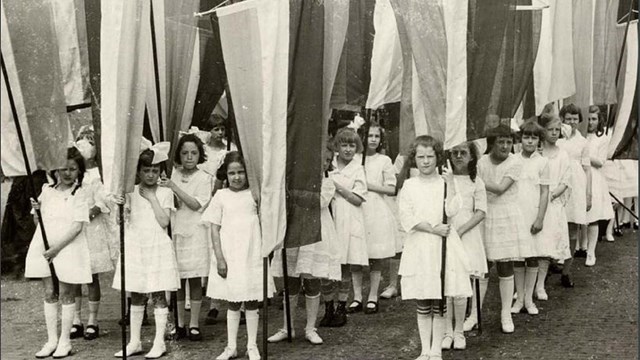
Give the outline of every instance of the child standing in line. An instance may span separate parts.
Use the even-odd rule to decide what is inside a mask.
[[[341,280],[340,260],[338,250],[339,246],[334,223],[329,210],[329,205],[335,194],[335,186],[330,178],[324,177],[322,183],[320,203],[321,211],[321,242],[300,247],[286,249],[290,291],[289,300],[291,317],[294,318],[297,301],[297,296],[300,291],[301,282],[303,283],[306,305],[307,323],[305,329],[305,338],[314,345],[324,343],[317,333],[316,322],[320,302],[321,288],[321,282],[333,282]],[[283,277],[282,264],[282,255],[281,251],[276,251],[271,265],[272,273],[277,277]],[[283,328],[267,340],[271,342],[279,342],[288,338],[286,326],[287,319],[284,311],[284,319]],[[334,153],[326,147],[323,153],[323,173],[329,170]],[[331,307],[326,306],[326,316],[330,318],[333,313],[333,299],[324,299],[330,302]],[[332,296],[333,292],[324,294]],[[295,337],[294,331],[291,337]]]
[[[256,203],[248,187],[246,169],[244,161],[238,152],[231,152],[226,155],[223,163],[219,170],[218,178],[228,182],[228,188],[218,190],[202,215],[202,221],[211,224],[211,233],[214,251],[207,289],[207,297],[228,301],[227,320],[228,345],[216,359],[225,360],[237,357],[237,337],[240,320],[240,307],[244,302],[246,313],[247,335],[247,354],[250,360],[260,359],[260,354],[256,342],[259,319],[258,308],[263,300],[263,276],[262,241]],[[274,287],[273,280],[269,274],[268,293],[271,297]]]
[[[166,230],[170,222],[170,212],[174,210],[173,193],[167,188],[158,186],[162,162],[168,159],[169,142],[155,144],[149,149],[143,150],[139,158],[137,169],[140,184],[136,185],[133,192],[126,195],[115,195],[115,203],[125,204],[125,258],[126,270],[125,289],[120,288],[120,272],[116,270],[113,282],[113,288],[131,292],[130,326],[130,339],[126,349],[127,357],[142,353],[141,329],[147,294],[151,294],[155,307],[154,311],[155,323],[155,336],[152,349],[144,356],[149,359],[161,358],[166,352],[164,335],[168,317],[168,310],[165,291],[176,291],[180,285],[173,243]],[[114,357],[123,357],[123,353],[119,350]]]
[[[544,136],[544,130],[535,120],[525,122],[520,128],[522,151],[516,155],[522,164],[522,170],[518,186],[518,199],[524,218],[525,224],[530,226],[530,231],[533,241],[533,256],[522,261],[514,261],[514,274],[517,297],[511,311],[514,315],[525,309],[529,315],[537,315],[539,311],[533,301],[533,293],[538,273],[538,258],[547,258],[552,257],[554,253],[552,244],[547,241],[548,237],[545,236],[549,224],[544,222],[549,200],[549,172],[548,159],[542,156],[538,151],[539,145]]]
[[[176,340],[188,336],[190,340],[195,341],[203,340],[199,325],[199,318],[203,295],[202,278],[208,276],[210,261],[210,234],[206,226],[200,222],[201,215],[211,199],[213,184],[211,176],[196,167],[205,162],[203,143],[195,134],[187,134],[180,138],[176,149],[174,162],[177,166],[172,173],[170,180],[161,179],[159,185],[170,189],[177,198],[177,206],[172,223],[172,228],[181,286],[177,294],[177,308],[178,322],[176,330]],[[189,283],[191,306],[189,330],[188,335],[184,325],[185,317],[185,285]]]
[[[354,157],[358,153],[362,152],[363,146],[360,138],[355,131],[349,128],[342,128],[337,133],[334,139],[334,147],[337,152],[334,169],[330,174],[336,188],[336,195],[332,203],[332,207],[340,246],[341,269],[342,279],[340,284],[338,297],[339,303],[334,315],[334,326],[343,326],[346,322],[346,303],[348,299],[350,281],[354,278],[354,300],[349,306],[348,312],[354,312],[362,309],[362,293],[358,294],[356,287],[358,280],[362,278],[361,272],[361,266],[368,266],[368,256],[364,218],[361,205],[365,200],[367,193],[366,179],[364,168]]]
[[[599,230],[598,223],[599,220],[608,220],[613,218],[614,214],[607,182],[601,171],[601,169],[606,161],[609,141],[608,137],[604,135],[602,115],[598,106],[593,105],[589,107],[588,124],[588,133],[587,138],[591,168],[592,188],[592,207],[587,213],[587,220],[588,224],[587,237],[588,239],[585,266],[594,266],[596,261],[595,251],[598,240],[598,234]]]
[[[429,136],[419,136],[414,142],[410,151],[409,160],[405,166],[417,166],[420,175],[405,181],[398,197],[400,219],[407,234],[402,255],[399,272],[401,276],[402,300],[416,299],[417,305],[417,320],[422,349],[419,359],[442,360],[442,344],[446,324],[445,317],[447,309],[446,304],[441,304],[442,295],[453,297],[467,297],[471,295],[471,289],[469,281],[469,266],[465,251],[455,230],[451,231],[451,225],[443,223],[443,205],[445,201],[445,177],[447,182],[447,200],[456,192],[451,173],[447,169],[442,176],[438,175],[437,166],[444,161],[442,143]],[[447,238],[445,289],[441,288],[442,249],[443,237]]]
[[[87,201],[81,187],[85,170],[84,160],[76,147],[67,149],[66,166],[53,173],[54,185],[43,185],[42,192],[37,201],[30,199],[34,210],[40,209],[50,248],[45,251],[40,226],[35,216],[37,228],[28,250],[25,262],[25,278],[42,278],[44,287],[44,311],[48,337],[48,341],[36,355],[37,358],[46,358],[52,355],[57,358],[63,358],[69,356],[72,349],[70,337],[75,307],[75,285],[92,283],[90,255],[85,235],[82,231],[84,224],[89,222],[89,211]],[[59,293],[55,292],[49,264],[53,264],[59,283]],[[62,303],[61,330],[59,340],[57,329],[59,299]]]
[[[565,260],[571,258],[569,235],[565,207],[571,195],[570,183],[571,179],[570,159],[568,154],[556,145],[561,133],[561,121],[555,114],[545,114],[539,118],[539,123],[545,130],[542,154],[548,160],[549,176],[549,199],[544,221],[543,234],[538,236],[538,240],[544,242],[551,251],[551,258],[557,260]],[[538,273],[535,292],[537,299],[543,301],[549,300],[544,286],[550,262],[549,258],[539,260]]]
[[[468,257],[470,266],[469,270],[471,279],[480,279],[480,293],[481,305],[485,294],[488,281],[485,277],[488,272],[484,243],[484,231],[482,223],[486,215],[487,203],[485,187],[483,182],[477,175],[477,164],[479,157],[476,146],[473,142],[467,142],[453,147],[450,151],[453,167],[453,182],[451,204],[450,222],[461,238],[465,250]],[[453,307],[453,312],[447,312],[446,332],[442,344],[442,348],[461,350],[466,348],[466,340],[464,336],[464,325],[469,326],[470,331],[477,323],[476,297],[474,293],[472,297],[472,304],[470,317],[465,321],[465,315],[467,304],[467,299],[463,297],[447,298],[447,308]]]
[[[482,156],[478,163],[478,176],[484,181],[487,193],[487,213],[485,223],[485,251],[489,261],[497,262],[501,304],[501,327],[503,333],[514,333],[514,326],[511,315],[511,308],[514,291],[514,260],[530,258],[533,254],[530,225],[525,224],[518,202],[518,182],[521,176],[522,164],[515,155],[511,154],[514,141],[509,126],[501,125],[488,131],[487,140],[489,147],[489,154]]]

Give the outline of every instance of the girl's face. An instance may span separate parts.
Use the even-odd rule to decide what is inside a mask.
[[[66,167],[58,170],[59,181],[66,186],[73,186],[78,178],[79,174],[79,167],[75,160],[67,159]]]
[[[418,169],[422,175],[430,175],[434,174],[436,169],[437,163],[437,156],[435,150],[431,147],[426,147],[422,145],[418,145],[416,149],[415,162]]]
[[[227,170],[227,176],[229,187],[232,191],[238,191],[246,189],[247,185],[246,172],[244,167],[241,163],[237,162],[233,162],[228,165]]]
[[[379,146],[381,142],[381,129],[378,127],[372,127],[369,129],[368,138],[368,149],[371,150],[376,151]]]
[[[595,133],[597,130],[599,122],[598,114],[596,113],[589,113],[588,120],[588,133]]]
[[[182,144],[179,155],[180,157],[181,163],[184,169],[191,170],[197,166],[200,155],[198,148],[194,142],[189,141]]]
[[[357,147],[355,143],[340,143],[339,146],[338,153],[338,157],[343,161],[347,163],[351,161],[356,153]]]
[[[510,137],[502,136],[497,137],[493,146],[491,150],[491,153],[495,159],[502,160],[506,160],[510,153],[513,146],[513,139]]]
[[[572,131],[576,130],[579,123],[579,114],[572,114],[566,113],[564,116],[564,123],[571,126],[572,130]]]
[[[549,143],[554,145],[556,143],[560,136],[561,132],[561,125],[558,121],[554,121],[556,122],[549,123],[545,129],[546,131],[545,136],[545,140]]]
[[[220,124],[218,124],[212,128],[210,132],[212,140],[220,142],[220,141],[224,140],[226,132],[226,129],[224,125]]]
[[[327,149],[326,148],[323,152],[323,172],[327,171],[330,167],[334,156],[333,152]]]
[[[522,149],[524,153],[531,154],[533,153],[537,150],[538,146],[540,140],[538,136],[531,134],[526,133],[522,135]]]
[[[139,172],[138,170],[138,175],[143,185],[150,187],[154,186],[157,184],[160,174],[160,166],[141,166]]]
[[[454,168],[458,173],[458,171],[463,172],[468,170],[468,165],[472,159],[470,147],[466,144],[461,144],[454,147],[450,150],[451,158]]]

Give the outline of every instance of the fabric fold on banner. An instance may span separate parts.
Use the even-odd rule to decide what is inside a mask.
[[[152,6],[155,34],[151,34],[151,17],[143,20],[147,23],[143,29],[151,41],[151,36],[155,35],[155,41],[156,51],[154,55],[153,50],[153,45],[150,45],[150,56],[148,57],[147,78],[147,83],[146,108],[149,129],[151,133],[151,141],[155,142],[166,141],[170,141],[167,136],[167,73],[166,54],[165,11],[164,0],[150,0],[150,6]],[[156,89],[156,81],[159,82],[159,95]],[[157,107],[160,102],[161,108]]]
[[[467,56],[468,0],[445,0],[443,4],[443,9],[447,41],[446,113],[445,120],[445,131],[443,143],[445,149],[451,148],[467,140],[466,134],[467,122]]]
[[[289,49],[289,0],[250,0],[221,8],[217,13],[219,20],[221,45],[231,94],[236,104],[243,104],[235,109],[238,132],[247,169],[248,180],[251,190],[259,205],[259,213],[262,230],[262,255],[266,256],[283,243],[287,224],[287,214],[285,192],[285,176],[287,153],[287,76]],[[322,114],[319,106],[317,113]]]
[[[575,94],[564,101],[567,103],[572,103],[578,106],[582,109],[583,115],[586,119],[589,105],[594,104],[593,99],[593,88],[594,34],[594,18],[595,0],[573,0],[572,5],[573,19],[572,23],[573,51],[574,67],[576,90]]]
[[[1,27],[2,75],[1,146],[2,171],[5,176],[27,175],[24,160],[19,144],[14,116],[17,116],[26,146],[30,168],[33,172],[37,169],[49,170],[60,169],[66,162],[66,149],[69,144],[68,121],[58,49],[53,18],[51,1],[35,0],[27,2],[16,0],[3,0],[1,4]],[[13,114],[10,106],[9,89],[16,108],[17,114]]]
[[[336,78],[345,41],[349,18],[349,0],[336,0],[323,3],[325,7],[324,24],[325,28],[324,35],[323,74],[323,121],[328,126],[328,120],[331,115],[331,103],[332,91]],[[328,128],[324,128],[322,133],[325,138],[328,133]]]
[[[151,42],[147,28],[149,24],[150,6],[149,1],[139,0],[111,0],[101,2],[102,19],[101,26],[101,72],[102,133],[101,139],[103,178],[106,189],[113,193],[120,194],[133,192],[143,126],[148,70]]]
[[[593,60],[592,79],[593,99],[591,104],[603,105],[613,104],[617,103],[615,78],[619,56],[619,51],[617,48],[617,33],[616,29],[619,0],[600,0],[595,2],[594,16],[593,43]]]

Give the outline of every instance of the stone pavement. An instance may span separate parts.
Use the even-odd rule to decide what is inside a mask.
[[[627,230],[627,234],[613,243],[599,242],[597,250],[597,265],[592,268],[583,267],[584,259],[575,261],[575,289],[564,289],[559,284],[559,275],[552,275],[547,282],[548,302],[537,302],[541,315],[533,316],[521,314],[514,317],[516,332],[507,336],[500,332],[498,283],[496,273],[492,272],[484,313],[484,334],[467,334],[467,350],[444,352],[445,359],[638,359],[638,262],[637,233]],[[320,328],[319,333],[325,341],[324,345],[313,346],[303,339],[304,315],[303,302],[300,298],[300,308],[295,319],[298,336],[292,343],[269,344],[269,359],[413,359],[419,355],[420,348],[415,319],[415,304],[397,299],[380,301],[380,313],[372,315],[358,314],[350,316],[346,327],[335,329]],[[42,301],[41,283],[37,281],[16,281],[3,278],[1,283],[2,339],[0,351],[2,359],[30,359],[46,340]],[[120,346],[119,313],[119,293],[110,288],[111,275],[102,276],[103,301],[99,318],[102,335],[99,339],[89,342],[82,339],[73,340],[75,354],[71,359],[111,359]],[[196,343],[188,340],[168,343],[169,352],[165,359],[214,359],[225,347],[226,330],[223,313],[217,325],[202,326],[204,341]],[[276,305],[277,299],[269,309],[269,334],[274,333],[282,324],[282,312]],[[153,326],[143,327],[144,348],[148,350],[152,346]],[[246,327],[241,325],[238,342],[242,359],[246,342]],[[86,299],[82,318],[87,318]],[[257,338],[261,347],[261,329]],[[132,359],[144,359],[141,355]]]

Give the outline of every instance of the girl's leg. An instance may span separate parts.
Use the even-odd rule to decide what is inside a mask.
[[[573,257],[564,261],[564,265],[562,271],[561,281],[562,285],[566,288],[570,288],[574,287],[574,285],[570,278],[573,261]],[[577,240],[579,229],[579,225],[577,224],[569,223],[569,234],[571,245],[570,243],[570,248],[573,248],[575,245]]]
[[[588,243],[587,246],[587,257],[585,263],[586,266],[594,266],[596,261],[595,252],[596,247],[598,240],[599,227],[597,222],[589,224],[587,232]]]
[[[353,284],[353,293],[354,291],[353,302],[349,305],[348,312],[351,313],[358,312],[362,310],[362,303],[363,271],[362,266],[356,265],[351,265],[351,276]]]
[[[506,261],[504,262],[498,262],[497,267],[499,278],[499,283],[501,303],[501,319],[502,331],[505,333],[512,333],[514,330],[514,325],[511,316],[511,305],[514,289],[514,271],[513,262]]]
[[[431,302],[428,300],[417,300],[417,320],[418,328],[421,344],[421,356],[428,357],[430,353],[431,349],[431,342],[433,323],[433,311]]]
[[[288,277],[289,293],[288,297],[289,299],[291,320],[292,334],[291,333],[292,338],[295,337],[295,332],[294,328],[293,319],[295,319],[295,314],[297,306],[297,297],[300,290],[300,278]],[[287,324],[287,313],[288,312],[284,311],[285,307],[285,299],[283,296],[283,325],[281,329],[279,329],[277,333],[272,336],[268,338],[268,342],[272,342],[273,343],[282,341],[288,339]]]
[[[614,228],[615,218],[613,218],[608,221],[606,231],[606,236],[605,234],[606,241],[611,242],[615,241],[614,240],[613,232]],[[615,212],[615,207],[614,210]]]
[[[524,261],[515,261],[514,264],[514,280],[517,296],[517,298],[513,304],[511,308],[511,313],[516,314],[522,310],[524,306],[524,291],[525,273],[525,265]]]
[[[155,335],[153,345],[150,351],[144,357],[148,359],[158,359],[166,353],[166,346],[164,336],[168,320],[168,308],[165,293],[161,291],[152,294],[152,299],[154,306],[155,330]]]
[[[441,358],[442,354],[442,344],[445,332],[446,324],[446,318],[447,310],[446,301],[444,308],[440,308],[440,300],[431,300],[432,304],[433,313],[432,326],[432,340],[431,345],[430,358],[433,359]]]
[[[400,254],[396,254],[393,258],[389,259],[389,284],[382,293],[380,297],[387,299],[394,297],[398,295],[398,274],[400,262]]]
[[[535,287],[536,295],[539,300],[544,301],[548,300],[548,296],[545,289],[545,282],[549,267],[550,263],[550,259],[540,259],[539,262],[537,280]]]
[[[51,277],[43,278],[43,284],[45,292],[44,303],[44,311],[47,330],[48,340],[39,352],[36,353],[36,357],[41,358],[51,356],[56,349],[58,342],[57,324],[58,318],[59,295],[54,290],[53,282]]]
[[[73,288],[75,299],[75,308],[71,331],[70,336],[71,339],[82,337],[84,329],[81,318],[82,298],[82,285],[78,284],[77,285],[73,285],[74,289]]]
[[[258,310],[260,307],[260,302],[254,301],[245,302],[245,313],[247,332],[247,353],[250,360],[259,359],[260,357],[259,351],[257,345],[257,334],[259,322],[259,314]]]
[[[625,227],[631,223],[632,222],[632,218],[628,211],[624,209],[623,209],[622,213],[623,215],[622,216],[621,227]],[[634,198],[632,197],[628,197],[623,199],[623,202],[625,206],[629,209],[633,209],[633,202]]]
[[[315,345],[324,343],[317,333],[316,324],[320,301],[321,284],[320,279],[314,278],[309,278],[304,280],[305,298],[306,314],[307,320],[305,328],[305,338],[310,342]]]
[[[323,317],[320,321],[319,326],[322,327],[329,327],[333,321],[334,315],[334,302],[336,293],[337,283],[338,282],[326,279],[321,279],[321,290],[325,305],[325,311]]]
[[[441,346],[445,350],[451,350],[453,343],[453,321],[454,321],[453,317],[454,315],[452,311],[446,312],[445,321],[445,330]],[[451,309],[453,306],[453,302],[451,297],[447,297],[446,302],[447,300],[447,308]]]
[[[460,297],[458,298],[453,298],[453,307],[454,323],[453,342],[454,349],[458,350],[462,350],[466,348],[466,340],[464,334],[463,325],[466,311],[467,299]],[[448,311],[451,312],[451,310]]]
[[[370,259],[370,289],[367,303],[366,308],[366,313],[378,313],[378,294],[379,286],[381,279],[382,264],[387,260],[383,259]]]
[[[538,275],[538,267],[539,263],[537,258],[526,258],[526,264],[524,278],[524,306],[530,315],[538,315],[538,310],[536,306],[533,301],[533,291],[536,283],[536,279]]]
[[[176,339],[180,339],[186,337],[186,332],[184,322],[185,324],[185,317],[186,313],[185,308],[185,301],[186,293],[185,289],[187,285],[187,279],[180,279],[180,287],[177,291],[176,303],[177,311],[177,320],[178,322],[176,332]]]
[[[241,303],[233,302],[228,302],[227,319],[227,330],[228,340],[227,347],[224,351],[227,352],[227,349],[231,349],[233,353],[236,353],[237,345],[237,338],[240,320],[240,313]],[[217,358],[220,359],[220,357]]]
[[[191,302],[190,322],[189,329],[190,327],[189,336],[190,340],[194,341],[198,341],[202,339],[202,336],[199,329],[199,319],[201,308],[203,294],[202,281],[200,277],[192,278],[188,280],[189,285]]]
[[[60,297],[60,301],[62,302],[61,323],[61,332],[56,350],[53,354],[54,357],[66,357],[71,351],[70,333],[73,323],[73,319],[75,311],[76,284],[70,284],[59,281]]]
[[[130,338],[126,348],[127,356],[130,356],[142,353],[141,332],[142,322],[145,310],[145,305],[148,299],[145,294],[131,292],[130,321]],[[123,357],[122,351],[115,353],[115,357]]]
[[[479,289],[475,287],[475,279],[473,279],[474,290],[474,294],[472,297],[471,310],[470,315],[465,321],[463,327],[464,331],[470,331],[476,326],[478,322],[477,311],[477,297],[476,292],[479,291],[480,295],[480,307],[482,307],[488,286],[488,278],[484,277],[478,279]]]
[[[99,334],[97,318],[101,296],[100,282],[98,274],[92,274],[92,283],[88,284],[88,299],[89,313],[88,324],[87,328],[85,332],[85,339],[90,340],[97,338]]]
[[[333,327],[340,327],[345,325],[347,320],[346,309],[346,302],[347,302],[350,289],[351,271],[349,265],[341,265],[342,279],[339,285],[338,296],[339,302],[334,315],[333,321],[331,325]]]

